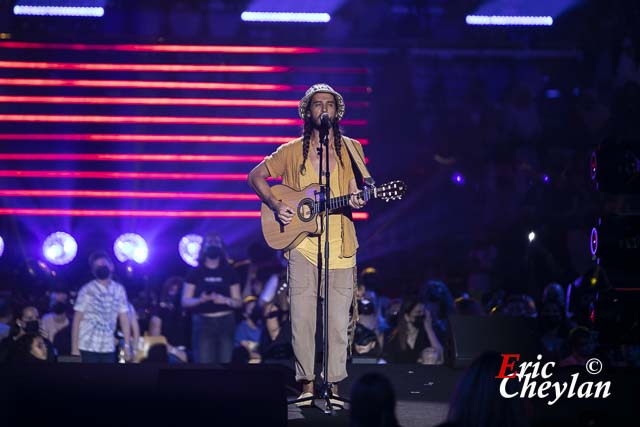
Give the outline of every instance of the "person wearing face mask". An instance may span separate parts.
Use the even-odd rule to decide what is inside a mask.
[[[21,316],[16,319],[14,327],[10,337],[2,341],[0,345],[0,362],[13,359],[15,352],[19,350],[16,346],[20,339],[27,335],[39,336],[47,349],[47,361],[54,362],[58,359],[54,348],[50,341],[43,336],[43,332],[41,328],[39,314],[38,310],[32,306],[26,306],[21,312]]]
[[[18,338],[26,334],[34,334],[39,335],[41,331],[40,325],[39,314],[38,310],[32,306],[27,306],[22,310],[21,317],[16,320],[16,324],[17,324],[19,328],[18,333],[16,336]]]
[[[242,306],[240,281],[237,274],[225,256],[221,237],[214,233],[210,233],[204,239],[198,259],[198,267],[193,268],[188,271],[182,293],[181,303],[183,307],[190,310],[192,314],[192,345],[194,363],[230,363],[232,358],[235,327],[235,315],[234,310]]]
[[[116,323],[119,322],[124,336],[125,358],[130,361],[132,353],[131,349],[130,328],[128,316],[128,302],[126,292],[123,286],[112,279],[114,268],[113,262],[105,251],[95,251],[89,258],[89,265],[95,278],[80,289],[74,307],[74,316],[72,330],[72,354],[81,356],[83,363],[116,363],[116,353],[114,336],[116,329]]]
[[[418,363],[421,359],[423,350],[428,347],[432,347],[440,355],[439,360],[442,360],[443,348],[434,330],[432,322],[431,313],[416,299],[412,297],[404,298],[398,314],[398,325],[391,333],[384,347],[384,359],[389,362],[396,363]]]
[[[53,343],[55,343],[57,334],[64,330],[70,335],[70,330],[66,329],[70,324],[69,318],[67,314],[68,307],[68,295],[67,291],[57,290],[51,293],[51,299],[50,303],[51,311],[42,317],[42,328],[46,337]],[[67,354],[70,352],[70,348],[64,351],[56,346],[60,354]]]

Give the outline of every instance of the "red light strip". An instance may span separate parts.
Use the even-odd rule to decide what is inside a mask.
[[[127,71],[150,72],[192,72],[215,73],[262,73],[313,72],[353,74],[365,74],[369,72],[366,68],[314,67],[296,67],[251,65],[196,65],[174,64],[104,63],[79,63],[57,62],[15,61],[0,61],[0,68],[11,69],[63,70],[90,71]]]
[[[56,43],[37,43],[11,41],[0,43],[0,48],[27,49],[47,49],[80,50],[122,51],[145,52],[167,52],[190,53],[230,53],[253,54],[315,54],[322,53],[323,49],[318,48],[300,47],[270,46],[232,46],[210,45],[156,45],[134,44],[78,44]]]
[[[77,104],[91,104],[140,105],[199,106],[224,106],[237,107],[241,106],[256,107],[298,107],[299,100],[251,99],[206,98],[177,98],[155,97],[84,97],[62,96],[4,96],[0,95],[0,102],[13,103]],[[349,107],[369,107],[369,102],[349,102]]]
[[[248,175],[244,174],[227,174],[205,173],[173,173],[151,172],[114,172],[92,171],[71,171],[39,170],[0,170],[0,177],[25,178],[62,178],[85,179],[139,179],[162,180],[219,180],[246,181]]]
[[[172,98],[150,97],[82,97],[60,96],[0,96],[0,102],[11,103],[34,103],[57,104],[105,104],[128,105],[151,105],[188,106],[227,106],[234,107],[238,106],[259,107],[298,107],[299,100],[273,100],[251,99],[197,98]],[[360,103],[361,106],[367,103]]]
[[[288,142],[296,138],[294,137],[256,136],[237,136],[215,135],[159,135],[137,134],[0,134],[0,140],[18,141],[23,140],[58,141],[89,141],[100,142],[104,141],[117,142],[164,142],[171,143],[175,142],[194,143],[223,143],[242,144],[246,143],[251,144],[280,144]]]
[[[152,199],[169,199],[204,200],[226,200],[249,201],[259,201],[258,195],[253,194],[231,193],[195,193],[173,192],[152,192],[130,191],[107,191],[85,190],[0,190],[0,196],[5,197],[61,197],[66,198],[70,197],[83,198],[129,198]]]
[[[77,79],[31,79],[9,78],[0,78],[0,85],[22,86],[67,87],[100,87],[117,88],[170,89],[219,90],[242,91],[291,91],[296,90],[294,86],[287,85],[265,84],[228,83],[206,82],[182,82],[160,81],[124,80],[99,80]]]
[[[93,217],[184,217],[207,218],[260,218],[260,211],[174,211],[128,210],[92,210],[70,209],[40,209],[18,208],[0,208],[0,215],[46,216],[70,216]],[[365,212],[353,213],[353,219],[358,220],[365,220],[369,218],[369,214]]]
[[[43,115],[9,114],[0,114],[0,122],[45,122],[88,123],[142,123],[165,124],[193,124],[216,125],[245,125],[268,126],[300,126],[303,122],[298,119],[270,118],[248,118],[226,117],[180,117],[150,116],[92,116],[70,115]],[[367,120],[342,120],[341,123],[345,125],[358,126],[366,126]]]
[[[66,153],[0,153],[0,160],[57,161],[123,161],[146,162],[249,162],[256,163],[263,160],[265,156],[237,155],[194,155],[172,154],[122,154],[100,153],[88,154]]]
[[[219,143],[242,144],[280,144],[287,143],[297,137],[261,136],[237,136],[215,135],[159,135],[137,134],[0,134],[0,140],[15,141],[30,140],[37,141],[90,141],[99,142],[103,141],[118,142],[149,142],[172,143],[176,142],[191,143]],[[357,139],[362,145],[366,145],[370,142],[366,139]]]
[[[292,71],[290,67],[276,66],[238,65],[192,65],[170,64],[127,64],[105,63],[74,63],[52,62],[14,61],[0,61],[0,68],[15,69],[69,70],[96,71],[130,71],[153,72],[195,72],[218,73],[280,73]]]
[[[260,218],[260,212],[256,211],[168,211],[134,210],[92,210],[70,209],[41,209],[19,208],[1,208],[0,215],[50,216],[70,216],[93,217],[187,217],[210,218]]]
[[[79,79],[32,79],[10,78],[0,78],[0,85],[20,86],[67,87],[98,87],[121,88],[185,89],[204,90],[256,91],[289,91],[304,92],[308,88],[304,86],[299,86],[268,84],[229,83],[207,82],[182,82],[160,81],[120,80],[101,80]],[[341,92],[358,93],[364,93],[368,94],[372,92],[371,87],[335,87],[335,89]]]

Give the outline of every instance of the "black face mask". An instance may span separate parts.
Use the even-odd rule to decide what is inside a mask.
[[[94,275],[97,279],[102,280],[104,280],[108,278],[111,274],[109,267],[102,265],[103,266],[99,266],[94,269]]]
[[[26,333],[33,334],[38,334],[39,332],[39,321],[37,320],[32,320],[24,322],[25,324],[24,329]]]
[[[205,251],[205,253],[206,257],[210,259],[214,259],[218,258],[222,256],[222,249],[216,246],[208,246]]]
[[[65,313],[67,309],[67,304],[61,302],[55,303],[52,308],[52,310],[55,314],[59,315]]]
[[[416,316],[413,322],[413,325],[417,328],[419,329],[423,327],[425,316],[423,315],[419,316]]]
[[[374,313],[376,309],[374,303],[370,299],[366,298],[361,298],[363,299],[358,300],[358,310],[359,314],[366,315],[370,315]]]

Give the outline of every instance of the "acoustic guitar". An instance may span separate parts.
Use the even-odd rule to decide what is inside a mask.
[[[296,246],[302,239],[311,234],[318,234],[322,228],[322,219],[325,208],[324,197],[319,184],[313,184],[299,191],[285,185],[275,185],[270,188],[276,198],[291,207],[295,212],[292,221],[286,225],[282,224],[273,210],[263,202],[261,208],[261,221],[264,238],[270,247],[277,250],[287,250]],[[391,181],[380,186],[374,187],[367,187],[357,194],[363,200],[380,199],[387,201],[401,198],[406,192],[406,184],[401,181]],[[350,194],[329,199],[328,204],[330,211],[335,211],[348,206]]]

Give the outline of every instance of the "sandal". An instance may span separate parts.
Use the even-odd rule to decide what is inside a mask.
[[[296,401],[301,399],[310,398],[312,399],[300,402],[297,402],[294,404],[298,407],[309,407],[314,405],[313,397],[313,393],[309,392],[303,392],[295,399]]]

